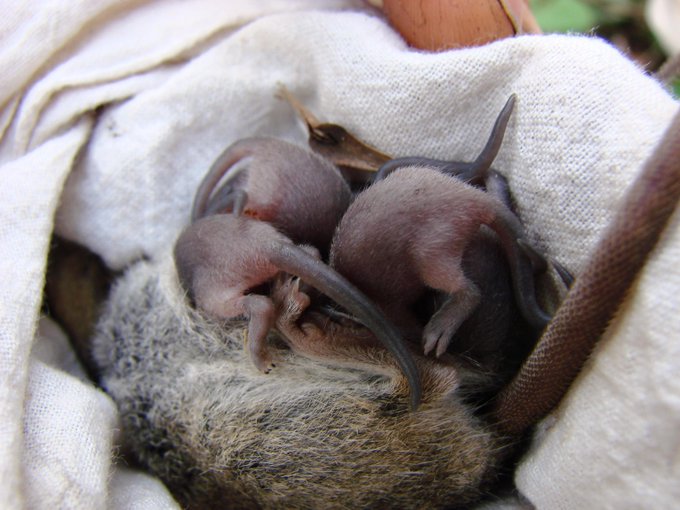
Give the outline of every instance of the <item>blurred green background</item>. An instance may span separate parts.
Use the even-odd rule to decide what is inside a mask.
[[[571,32],[592,33],[608,39],[638,60],[646,58],[649,65],[657,64],[664,56],[645,20],[644,12],[646,0],[530,0],[530,4],[539,24],[545,33],[562,32]]]
[[[607,39],[649,71],[654,72],[668,57],[659,44],[645,17],[646,0],[529,0],[532,10],[544,33],[567,32],[590,33]],[[680,81],[675,81],[674,86],[675,95],[680,97]]]

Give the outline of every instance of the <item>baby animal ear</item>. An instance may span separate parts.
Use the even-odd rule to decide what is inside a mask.
[[[497,397],[493,407],[493,413],[502,431],[512,435],[521,435],[554,409],[566,393],[619,307],[661,235],[680,198],[680,112],[674,118],[658,146],[626,193],[620,209],[604,233],[587,265],[577,277],[563,302],[534,349],[514,379]]]

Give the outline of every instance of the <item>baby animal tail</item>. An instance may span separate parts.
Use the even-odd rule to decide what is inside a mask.
[[[410,399],[412,411],[418,408],[421,398],[421,386],[418,368],[398,329],[385,317],[375,304],[371,301],[357,288],[336,271],[295,245],[286,243],[278,246],[272,251],[274,255],[270,258],[271,262],[282,270],[293,275],[297,276],[338,303],[359,319],[363,324],[371,330],[395,358],[400,368],[407,379],[410,389]]]
[[[537,302],[536,296],[533,259],[542,260],[544,259],[536,252],[524,238],[524,230],[519,220],[515,214],[499,202],[497,209],[497,215],[495,221],[490,225],[499,237],[503,249],[510,265],[514,291],[516,300],[522,314],[529,323],[538,330],[544,329],[552,317],[544,311]]]
[[[465,162],[450,161],[421,157],[411,157],[395,158],[384,163],[378,170],[373,179],[373,183],[380,181],[399,168],[414,166],[427,166],[438,170],[445,174],[454,176],[463,181],[479,186],[484,185],[491,166],[501,147],[508,122],[516,101],[516,95],[512,94],[497,117],[488,140],[485,146],[474,162],[469,163]]]
[[[501,147],[503,140],[505,131],[516,101],[516,94],[511,94],[497,118],[492,129],[490,136],[485,146],[475,161],[471,164],[479,177],[483,177],[490,168]]]

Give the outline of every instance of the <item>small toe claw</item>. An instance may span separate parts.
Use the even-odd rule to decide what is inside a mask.
[[[445,329],[427,328],[423,335],[424,354],[429,355],[434,350],[435,357],[439,357],[446,352],[451,338],[452,334]]]

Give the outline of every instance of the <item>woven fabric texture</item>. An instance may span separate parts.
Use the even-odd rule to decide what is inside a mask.
[[[282,84],[321,119],[340,124],[379,150],[395,156],[416,155],[471,161],[482,147],[497,114],[512,92],[519,97],[495,166],[506,175],[532,242],[577,274],[620,204],[622,195],[662,135],[679,105],[661,85],[612,47],[596,38],[571,36],[523,36],[476,48],[431,54],[411,50],[386,23],[360,1],[161,1],[43,2],[32,0],[17,5],[4,2],[0,33],[0,197],[0,498],[3,508],[169,508],[172,500],[159,482],[114,464],[116,415],[112,402],[74,369],[68,345],[51,325],[38,327],[48,245],[52,231],[87,246],[117,270],[143,255],[152,256],[171,244],[188,219],[193,193],[210,163],[231,142],[250,135],[274,136],[304,145],[307,134],[290,105],[276,96]],[[626,303],[563,405],[547,422],[517,474],[519,489],[540,508],[669,508],[680,499],[680,381],[680,313],[680,218],[677,213]]]

